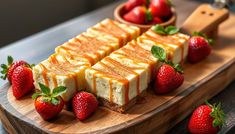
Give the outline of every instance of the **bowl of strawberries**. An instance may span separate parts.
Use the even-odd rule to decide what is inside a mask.
[[[128,0],[127,2],[119,5],[114,11],[114,16],[116,20],[122,23],[136,26],[140,28],[142,33],[146,31],[151,27],[156,24],[161,24],[159,25],[164,26],[175,25],[176,19],[176,14],[175,9],[172,5],[171,1],[169,0]]]

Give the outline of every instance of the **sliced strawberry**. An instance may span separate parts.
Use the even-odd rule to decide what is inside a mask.
[[[98,109],[98,102],[96,98],[93,94],[85,92],[82,91],[82,92],[77,93],[73,98],[72,104],[73,106],[73,110],[76,116],[79,120],[83,120],[87,118]]]
[[[26,94],[34,89],[33,80],[33,76],[31,68],[27,67],[23,65],[16,67],[13,72],[12,77],[12,85],[13,95],[17,98],[15,99],[19,99]]]
[[[60,95],[64,94],[66,91],[66,87],[62,86],[56,87],[58,88],[53,89],[52,94],[49,88],[44,85],[40,83],[39,84],[40,88],[42,92],[34,93],[32,97],[35,101],[34,102],[35,108],[36,110],[39,114],[44,120],[49,120],[55,118],[62,110],[64,106],[64,102]]]

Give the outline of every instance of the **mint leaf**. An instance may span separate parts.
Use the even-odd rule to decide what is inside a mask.
[[[52,104],[55,105],[59,104],[60,102],[61,101],[57,98],[52,98],[51,101]]]
[[[178,28],[174,26],[168,26],[165,28],[165,32],[170,35],[175,34],[178,32],[179,32],[179,28]]]
[[[160,34],[166,34],[164,27],[158,24],[154,26],[153,25],[151,29],[157,33]]]
[[[13,57],[11,56],[9,56],[7,57],[8,65],[11,65],[13,62]]]
[[[151,51],[152,55],[157,58],[160,60],[158,61],[165,62],[166,60],[166,53],[164,49],[160,47],[156,46],[152,46]]]
[[[158,24],[154,26],[153,25],[152,30],[159,34],[161,34],[165,35],[166,34],[168,35],[177,34],[175,33],[179,32],[179,28],[178,28],[174,26],[168,26],[165,28],[162,26]]]
[[[52,97],[56,97],[61,95],[66,92],[66,87],[64,86],[60,86],[58,87],[53,89]]]
[[[50,89],[46,86],[41,83],[39,83],[39,86],[43,94],[44,92],[45,95],[49,95],[50,93]]]

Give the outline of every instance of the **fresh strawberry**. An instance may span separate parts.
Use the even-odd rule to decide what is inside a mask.
[[[73,110],[76,116],[79,120],[83,120],[87,118],[98,109],[98,102],[96,98],[93,94],[82,91],[82,92],[77,93],[73,98],[72,102]]]
[[[181,86],[184,80],[184,76],[182,75],[183,71],[180,65],[178,64],[174,64],[170,61],[166,61],[166,55],[165,51],[161,47],[155,46],[153,46],[151,50],[154,57],[158,58],[158,60],[164,63],[159,69],[156,74],[155,84],[155,88],[154,88],[156,93],[161,94],[167,93],[176,89]]]
[[[194,36],[189,39],[188,57],[188,61],[191,63],[196,63],[206,58],[211,52],[211,48],[209,44],[205,38],[197,36]]]
[[[155,92],[161,94],[167,93],[171,91],[176,89],[181,86],[184,80],[184,76],[180,73],[175,70],[175,68],[170,65],[166,64],[163,64],[159,69],[156,75],[155,86]]]
[[[153,21],[151,21],[147,24],[151,24],[151,25],[163,23],[163,20],[160,18],[156,16],[151,20]]]
[[[153,16],[157,16],[161,18],[167,18],[171,17],[172,13],[171,8],[171,2],[168,0],[153,0],[150,2],[149,9]]]
[[[33,76],[31,68],[24,65],[23,65],[16,67],[13,72],[12,77],[12,85],[13,95],[14,95],[16,99],[20,99],[23,96],[29,92],[34,88],[33,81]]]
[[[10,56],[8,56],[7,60],[8,62],[7,66],[6,64],[1,64],[2,71],[0,72],[4,75],[0,77],[5,80],[7,78],[10,83],[12,83],[12,76],[13,72],[15,69],[17,67],[23,65],[28,66],[30,65],[26,62],[22,60],[14,62],[13,63],[13,58]]]
[[[129,11],[138,6],[146,6],[148,4],[148,0],[127,0],[129,1],[125,3],[125,11]]]
[[[36,110],[39,114],[44,120],[49,120],[55,118],[62,110],[64,106],[64,102],[62,98],[59,96],[66,92],[66,87],[62,86],[57,87],[53,89],[52,94],[49,88],[44,85],[40,83],[39,84],[40,88],[42,92],[34,93],[32,97],[35,101],[34,102],[35,108]]]
[[[221,108],[221,104],[220,103],[216,106],[217,105],[213,105],[213,106],[207,102],[206,101],[206,105],[202,105],[197,108],[193,113],[189,121],[188,128],[189,132],[193,134],[216,134],[220,129],[224,123],[225,114],[224,113]]]
[[[123,17],[126,21],[138,24],[144,24],[147,20],[148,19],[147,12],[146,8],[142,6],[138,6],[136,7],[127,13],[126,14],[125,13]]]

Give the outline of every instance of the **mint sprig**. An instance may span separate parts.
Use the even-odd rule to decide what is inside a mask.
[[[151,29],[155,32],[159,34],[166,35],[171,35],[175,34],[179,32],[179,28],[178,28],[174,26],[168,26],[164,28],[164,27],[158,24],[154,26],[153,25]]]
[[[205,38],[210,45],[213,45],[214,44],[214,40],[211,38],[210,38],[205,34],[201,32],[196,32],[196,31],[191,34],[194,36],[199,36]]]
[[[59,104],[60,102],[59,98],[58,97],[65,93],[67,91],[65,86],[59,86],[53,89],[53,91],[51,94],[50,88],[41,83],[39,83],[39,86],[41,90],[41,92],[34,93],[32,96],[32,100],[33,98],[34,100],[38,98],[39,96],[43,96],[42,100],[45,102],[50,102],[55,105]]]
[[[158,58],[159,61],[169,65],[173,67],[175,70],[176,71],[182,74],[183,72],[183,68],[179,65],[181,64],[174,64],[172,61],[168,60],[167,59],[167,55],[164,49],[158,46],[152,46],[151,51],[151,52],[154,57]]]

